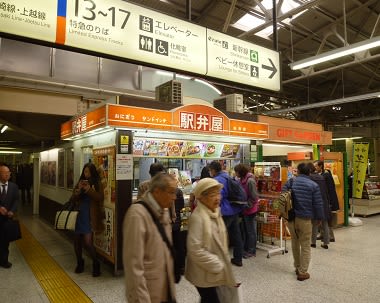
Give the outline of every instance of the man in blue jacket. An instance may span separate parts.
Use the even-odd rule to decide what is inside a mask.
[[[297,276],[297,280],[302,281],[310,278],[310,274],[308,272],[307,273],[311,258],[311,248],[312,220],[320,221],[324,219],[322,196],[318,185],[309,178],[310,171],[306,163],[300,163],[297,167],[297,176],[292,182],[288,181],[283,187],[283,192],[292,188],[293,196],[293,207],[295,214],[295,220],[287,222],[291,236],[292,244],[292,249],[295,269]]]
[[[231,260],[231,264],[238,266],[242,266],[243,248],[243,243],[239,223],[239,214],[243,211],[243,206],[236,206],[231,204],[227,199],[228,195],[228,187],[227,182],[230,177],[227,172],[223,171],[220,162],[216,161],[212,161],[209,165],[210,175],[220,183],[223,184],[223,188],[221,190],[221,195],[222,197],[220,205],[221,209],[221,213],[227,229],[229,237],[233,245],[233,257]]]

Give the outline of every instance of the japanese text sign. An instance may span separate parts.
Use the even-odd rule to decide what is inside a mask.
[[[368,155],[369,143],[353,143],[353,177],[354,175],[353,182],[353,198],[362,198],[362,193],[368,165],[367,160],[368,162]]]
[[[127,61],[142,62],[152,65],[190,72],[194,74],[227,80],[276,91],[280,91],[280,66],[279,53],[274,51],[206,28],[186,21],[182,20],[120,0],[36,0],[32,1],[24,0],[3,0],[0,4],[0,32],[20,36],[51,43],[89,51],[99,54],[107,55]]]

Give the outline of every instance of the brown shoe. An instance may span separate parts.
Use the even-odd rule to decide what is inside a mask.
[[[308,279],[310,278],[310,274],[306,272],[307,273],[301,273],[299,272],[297,276],[297,280],[299,281],[303,281]]]

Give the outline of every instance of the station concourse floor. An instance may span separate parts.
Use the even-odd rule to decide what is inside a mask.
[[[379,234],[380,222],[380,214],[365,218],[361,218],[363,225],[356,227],[343,227],[335,229],[336,242],[330,244],[327,250],[320,247],[320,241],[312,251],[312,259],[309,271],[311,278],[303,282],[297,281],[293,266],[289,240],[287,244],[290,253],[273,255],[269,258],[264,250],[257,250],[257,256],[243,261],[243,267],[233,267],[236,277],[242,282],[244,302],[274,303],[278,302],[313,303],[319,302],[323,303],[380,302],[380,238]],[[31,206],[23,206],[19,211],[19,218],[23,228],[23,239],[11,243],[9,261],[13,263],[12,269],[0,268],[0,303],[81,302],[114,303],[125,302],[124,276],[115,276],[107,265],[102,264],[102,275],[94,279],[91,275],[91,261],[86,257],[85,272],[81,274],[74,274],[75,258],[72,246],[68,238],[59,233],[37,216],[31,214]],[[195,288],[183,278],[177,286],[177,303],[199,303],[199,297]]]

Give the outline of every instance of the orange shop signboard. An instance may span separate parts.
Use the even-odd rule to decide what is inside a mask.
[[[92,111],[74,118],[66,122],[61,125],[61,139],[68,138],[72,136],[81,134],[94,129],[106,126],[106,106],[102,106]]]
[[[269,127],[269,140],[279,142],[288,142],[305,144],[309,144],[328,145],[332,143],[332,132],[324,131],[322,125],[320,124],[301,121],[291,120],[266,116],[258,115],[258,122],[268,123]]]
[[[147,129],[156,129],[166,131],[185,132],[234,136],[246,137],[254,139],[268,139],[268,124],[242,120],[230,119],[222,112],[210,106],[204,105],[187,105],[176,108],[171,111],[152,109],[120,105],[108,104],[104,106],[77,118],[72,119],[61,126],[61,138],[64,139],[94,129],[96,124],[100,127],[106,126]]]

